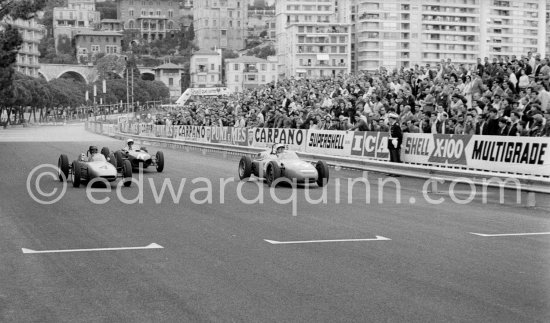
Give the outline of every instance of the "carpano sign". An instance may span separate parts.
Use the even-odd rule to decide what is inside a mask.
[[[273,128],[253,128],[252,135],[252,146],[257,147],[270,147],[274,144],[284,144],[289,149],[299,151],[305,151],[305,140],[307,136],[307,131],[300,129],[291,129],[287,128],[283,129]]]

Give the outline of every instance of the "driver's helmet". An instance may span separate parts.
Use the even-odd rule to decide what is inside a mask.
[[[98,147],[96,146],[90,146],[88,152],[91,154],[89,155],[97,154],[98,152]]]
[[[128,139],[127,141],[127,145],[130,146],[134,144],[134,143],[133,139]]]
[[[279,154],[284,152],[285,148],[286,147],[282,144],[276,144],[274,145],[272,150],[274,154]]]

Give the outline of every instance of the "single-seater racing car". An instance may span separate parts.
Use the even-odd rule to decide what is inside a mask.
[[[134,142],[130,138],[127,142],[128,146],[122,149],[115,152],[114,154],[118,164],[122,164],[126,160],[130,161],[131,165],[133,169],[139,169],[141,166],[144,169],[150,166],[155,166],[157,171],[158,172],[162,172],[164,168],[164,155],[162,151],[157,151],[155,155],[151,155],[145,147],[134,146]]]
[[[122,165],[118,167],[116,159],[113,154],[109,153],[108,148],[104,147],[99,155],[97,146],[90,146],[86,154],[82,153],[70,165],[67,155],[61,154],[58,160],[58,175],[60,181],[69,180],[69,177],[72,176],[73,187],[79,187],[81,183],[86,183],[96,178],[100,178],[109,182],[113,182],[118,178],[122,178],[125,187],[131,186],[132,170],[131,163],[127,160],[123,161]]]
[[[301,160],[294,151],[285,150],[284,144],[275,144],[270,151],[258,153],[253,159],[248,156],[244,156],[240,159],[238,171],[240,180],[244,180],[249,178],[253,175],[259,178],[264,178],[269,186],[275,185],[278,178],[287,178],[291,183],[294,179],[298,184],[318,183],[316,184],[321,187],[327,184],[329,179],[329,169],[325,161],[319,161],[315,164]]]

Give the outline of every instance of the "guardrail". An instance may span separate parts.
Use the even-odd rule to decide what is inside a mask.
[[[298,151],[298,155],[305,160],[311,161],[324,160],[331,166],[360,170],[394,174],[411,177],[434,180],[434,184],[428,188],[435,191],[437,185],[435,181],[439,180],[450,181],[460,178],[465,178],[475,185],[490,187],[517,189],[516,181],[521,184],[520,190],[528,192],[527,207],[534,207],[536,203],[536,193],[550,194],[550,179],[545,177],[521,174],[509,174],[500,172],[480,171],[457,168],[447,168],[434,165],[421,165],[406,163],[390,163],[385,160],[367,159],[360,157],[336,156],[327,154]],[[176,149],[195,150],[200,150],[204,152],[218,152],[233,155],[254,155],[266,149],[265,147],[258,147],[242,145],[226,144],[207,142],[200,142],[198,138],[191,140],[146,136],[119,132],[116,125],[106,125],[100,129],[87,126],[89,130],[123,140],[133,138],[138,144],[164,147]]]

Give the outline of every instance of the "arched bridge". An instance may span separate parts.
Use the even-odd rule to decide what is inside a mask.
[[[93,66],[65,64],[41,64],[38,72],[40,77],[44,78],[47,82],[57,78],[68,78],[73,79],[76,81],[87,83],[94,83],[98,78],[98,70]],[[150,68],[139,66],[142,78],[149,80],[155,80],[155,71]]]
[[[96,81],[98,76],[98,73],[94,66],[81,65],[59,64],[41,64],[38,72],[41,77],[48,81],[58,78],[71,78],[81,82],[88,83],[92,83]]]

